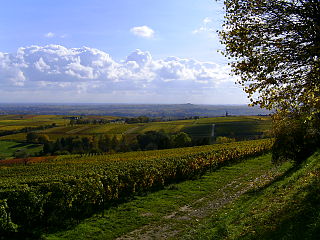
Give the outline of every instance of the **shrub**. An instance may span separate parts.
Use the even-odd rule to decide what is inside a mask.
[[[274,118],[273,133],[275,140],[272,150],[272,161],[275,163],[286,161],[293,161],[298,164],[300,163],[313,153],[319,146],[320,135],[317,126],[319,124],[319,120],[315,118],[307,122],[305,117],[298,114],[291,114],[293,115],[284,117],[280,115],[275,115]]]

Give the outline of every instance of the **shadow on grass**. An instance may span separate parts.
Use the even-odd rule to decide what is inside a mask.
[[[24,143],[17,143],[17,144],[10,147],[12,149],[17,148],[21,148],[26,146],[28,144]]]
[[[280,212],[279,211],[276,217],[278,222],[273,225],[277,226],[273,229],[271,231],[270,228],[265,229],[264,227],[257,229],[256,234],[250,234],[245,236],[239,239],[288,239],[299,240],[303,239],[314,240],[319,239],[320,233],[320,183],[319,178],[309,184],[293,197]],[[301,194],[302,191],[305,194]]]
[[[253,189],[246,192],[246,194],[251,195],[259,195],[263,194],[264,190],[277,183],[284,180],[286,178],[291,176],[298,170],[302,168],[302,165],[294,165],[288,169],[282,174],[278,176],[277,176],[271,181],[261,187],[260,187],[257,189]]]
[[[23,143],[17,143],[17,144],[10,147],[9,148],[11,149],[20,148],[33,149],[38,147],[41,145],[37,144]]]
[[[38,147],[41,145],[33,144],[31,145],[27,145],[26,148],[29,149],[33,149]]]

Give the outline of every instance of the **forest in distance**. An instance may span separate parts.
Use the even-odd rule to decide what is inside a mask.
[[[52,104],[54,103],[49,104],[13,103],[0,103],[0,115],[11,114],[26,114],[49,115],[105,115],[121,117],[136,117],[140,116],[155,117],[166,119],[176,119],[195,116],[212,117],[223,116],[227,115],[238,116],[269,115],[270,111],[256,107],[250,107],[247,105],[205,105],[186,103],[188,104],[110,104]]]

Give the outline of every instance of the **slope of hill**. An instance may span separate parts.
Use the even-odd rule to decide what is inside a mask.
[[[200,179],[187,181],[177,184],[170,185],[163,190],[143,196],[137,197],[131,201],[106,210],[104,212],[84,220],[79,224],[67,230],[46,235],[46,239],[55,240],[64,239],[178,239],[318,239],[320,232],[320,174],[320,151],[308,159],[303,165],[298,167],[288,163],[276,166],[271,164],[271,156],[267,155],[249,159],[245,161],[224,167],[214,172],[208,173]]]

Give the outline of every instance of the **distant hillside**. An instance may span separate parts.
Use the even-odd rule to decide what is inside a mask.
[[[210,117],[230,115],[236,116],[257,115],[268,115],[270,112],[266,110],[255,107],[249,107],[246,105],[205,105],[183,104],[4,104],[0,104],[0,114],[35,114],[42,115],[46,114],[63,115],[107,115],[125,117],[134,117],[143,115],[150,117],[175,118],[182,118],[196,116],[205,116]]]

